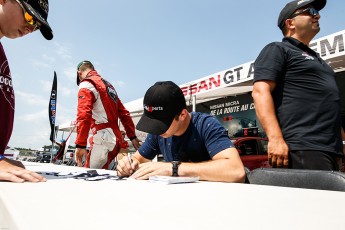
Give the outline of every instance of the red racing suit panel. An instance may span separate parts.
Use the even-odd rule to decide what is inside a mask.
[[[76,144],[80,146],[87,146],[87,140],[89,135],[90,127],[91,129],[91,124],[95,122],[92,116],[93,105],[96,100],[94,95],[92,91],[91,91],[86,88],[81,88],[78,93],[78,102],[77,123],[77,137],[75,143]]]

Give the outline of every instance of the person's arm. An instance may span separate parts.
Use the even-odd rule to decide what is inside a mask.
[[[86,146],[87,148],[87,141],[89,134],[91,124],[93,104],[96,100],[95,96],[91,90],[87,88],[83,88],[83,86],[89,84],[88,86],[90,87],[92,83],[82,82],[78,94],[78,102],[77,125],[77,135],[75,143],[76,145],[75,156],[75,160],[78,166],[81,167],[83,158],[87,153]],[[91,89],[94,89],[93,85]]]
[[[75,142],[76,146],[75,153],[75,160],[78,166],[82,168],[82,162],[83,158],[87,153],[86,147],[87,145],[87,140],[89,136],[90,127],[91,127],[92,114],[93,104],[96,100],[96,98],[92,91],[95,89],[91,83],[87,82],[82,82],[79,87],[78,98],[78,102],[77,125],[77,136]]]
[[[236,149],[234,148],[228,148],[215,155],[210,161],[195,163],[189,163],[181,162],[178,168],[178,176],[199,176],[201,180],[210,181],[233,182],[244,182],[245,178],[245,171],[241,160]],[[125,156],[123,162],[119,162],[120,168],[120,175],[131,175],[132,178],[137,179],[147,179],[151,176],[157,175],[166,176],[172,176],[172,162],[152,162],[142,157],[138,151],[132,156],[133,162],[131,166]]]
[[[32,182],[45,182],[46,178],[32,171],[25,169],[22,163],[18,161],[11,160],[9,159],[5,158],[1,160],[0,161],[0,181],[8,181],[20,183],[25,181]]]
[[[245,173],[243,164],[236,149],[234,148],[228,148],[218,153],[209,161],[197,163],[186,163],[182,162],[178,168],[178,172],[179,176],[199,176],[201,180],[211,181],[232,182],[238,182],[243,183],[245,179]]]
[[[87,145],[87,141],[90,129],[92,117],[92,114],[93,104],[96,99],[92,91],[86,88],[81,88],[78,93],[78,102],[77,123],[77,135],[75,143],[78,148],[86,148]],[[80,84],[91,84],[89,83],[84,83],[84,82]]]
[[[62,143],[58,142],[55,140],[53,140],[55,144],[56,143],[60,148],[62,145]]]
[[[341,172],[345,172],[345,143],[344,145],[345,141],[345,133],[343,128],[341,128],[341,134],[343,146],[343,157],[338,160],[339,169]]]
[[[271,93],[277,84],[273,81],[258,81],[254,83],[254,87],[252,93],[253,98],[256,112],[258,118],[262,126],[265,131],[269,141],[268,144],[268,155],[269,163],[274,167],[288,167],[288,147],[285,141],[280,127],[276,116],[273,99]]]

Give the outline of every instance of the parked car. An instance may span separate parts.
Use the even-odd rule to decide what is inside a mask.
[[[66,163],[72,160],[73,160],[74,156],[75,149],[68,149],[65,154],[64,163]]]
[[[40,163],[50,163],[51,159],[51,154],[45,153],[47,154],[43,154],[42,156],[42,160],[41,158]]]
[[[40,162],[43,156],[42,152],[41,154],[40,152],[39,155],[38,153],[34,159],[34,162]]]
[[[238,138],[231,138],[231,140],[238,151],[239,153],[244,166],[251,170],[258,168],[269,168],[271,167],[268,162],[267,149],[268,140],[267,138],[257,137],[240,137]]]

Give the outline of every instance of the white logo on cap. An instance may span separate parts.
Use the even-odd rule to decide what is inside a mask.
[[[48,14],[49,6],[48,7],[48,2],[44,0],[39,0],[38,2],[41,8]]]
[[[299,5],[305,2],[309,2],[311,0],[302,0],[298,2],[297,1],[297,5]]]
[[[152,106],[144,105],[144,109],[148,111],[149,112],[158,111],[162,111],[163,109],[163,107],[156,107]]]

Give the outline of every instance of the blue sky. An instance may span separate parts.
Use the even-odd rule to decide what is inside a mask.
[[[49,138],[50,130],[48,114],[48,105],[54,70],[58,73],[58,83],[57,116],[56,125],[75,120],[77,103],[76,66],[79,62],[86,59],[92,61],[100,74],[114,85],[121,99],[125,103],[143,97],[147,89],[158,80],[172,80],[179,85],[244,63],[255,59],[262,48],[271,41],[281,41],[282,35],[277,25],[278,14],[288,1],[282,0],[252,0],[244,1],[222,0],[130,0],[123,1],[111,0],[89,1],[85,0],[51,0],[48,20],[54,32],[54,40],[46,41],[39,32],[14,40],[3,38],[1,40],[9,60],[16,97],[16,109],[14,130],[9,145],[15,147],[39,148],[50,143]],[[321,12],[320,26],[321,30],[315,39],[345,29],[345,1],[337,0],[329,0],[326,6]]]

